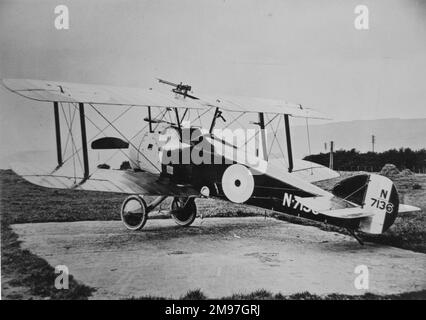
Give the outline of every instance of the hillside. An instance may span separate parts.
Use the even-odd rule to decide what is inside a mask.
[[[420,119],[395,119],[361,120],[331,123],[320,125],[309,125],[311,145],[311,153],[325,152],[325,148],[324,143],[327,142],[327,148],[329,148],[329,141],[333,140],[335,145],[335,149],[344,149],[349,150],[353,148],[363,152],[371,151],[371,135],[374,134],[376,138],[375,151],[380,152],[394,148],[407,147],[415,150],[419,149],[426,148],[426,118]],[[308,154],[306,126],[294,126],[292,130],[293,147],[297,157],[301,157]],[[282,138],[284,133],[280,133]]]

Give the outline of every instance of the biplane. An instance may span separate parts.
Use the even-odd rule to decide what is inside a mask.
[[[41,168],[35,161],[12,163],[11,167],[19,175],[33,184],[49,188],[112,192],[128,194],[121,207],[121,220],[129,230],[143,229],[149,214],[167,198],[172,197],[169,213],[179,226],[189,226],[197,216],[196,198],[200,197],[218,199],[258,207],[344,227],[360,241],[355,232],[360,231],[373,234],[383,233],[393,224],[399,212],[418,211],[416,207],[400,204],[397,191],[391,180],[383,176],[368,173],[357,175],[341,180],[328,192],[313,183],[337,177],[338,173],[326,167],[306,161],[293,159],[290,118],[325,119],[324,115],[314,109],[280,100],[221,96],[213,97],[193,93],[191,86],[158,79],[160,83],[173,87],[171,91],[163,92],[158,90],[89,85],[50,81],[19,79],[3,79],[3,85],[12,92],[29,99],[52,103],[56,141],[56,157],[54,166]],[[143,110],[137,134],[129,137],[114,122],[122,115],[110,120],[102,110],[119,107]],[[121,170],[92,165],[88,155],[94,150],[112,150],[123,153],[128,159],[128,167]],[[89,118],[86,111],[90,108],[115,131],[115,136],[98,137],[106,131]],[[86,121],[90,121],[98,130],[97,134],[88,140]],[[236,127],[253,129],[247,134],[241,131],[236,135],[225,130]],[[72,135],[73,123],[79,120],[79,139]],[[274,156],[272,145],[278,145],[282,156]],[[63,141],[63,122],[66,126],[67,138]],[[147,204],[146,196],[157,196]],[[66,148],[72,155],[65,157]],[[272,128],[273,134],[268,134],[268,128]]]

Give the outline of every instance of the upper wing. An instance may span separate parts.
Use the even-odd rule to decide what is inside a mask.
[[[296,117],[300,117],[322,119],[328,119],[330,118],[314,109],[281,100],[268,99],[245,97],[228,97],[224,96],[217,98],[206,96],[199,96],[199,99],[183,99],[181,95],[167,95],[153,90],[134,88],[97,85],[63,82],[39,80],[23,79],[3,79],[3,84],[6,88],[15,93],[27,98],[40,101],[52,102],[77,103],[90,103],[94,104],[163,107],[187,108],[192,109],[204,109],[210,107],[216,107],[222,110],[236,112],[257,113],[261,112],[275,114],[286,114]]]
[[[36,167],[33,163],[15,163],[11,165],[13,171],[31,183],[44,187],[50,188],[95,191],[113,192],[118,193],[152,195],[186,196],[197,195],[200,193],[191,187],[178,185],[166,177],[162,177],[158,174],[154,174],[147,172],[140,172],[121,170],[97,169],[87,180],[80,176],[76,176],[69,170],[62,168],[53,172],[49,169]]]
[[[307,107],[303,107],[299,104],[290,103],[283,100],[268,99],[248,97],[223,96],[220,98],[215,98],[207,96],[200,96],[199,98],[208,106],[218,108],[227,111],[236,112],[259,113],[259,112],[275,114],[287,114],[296,117],[323,119],[330,119],[328,116],[314,109]]]
[[[185,99],[180,99],[171,95],[164,94],[151,90],[134,88],[106,86],[83,84],[39,80],[21,79],[3,79],[3,83],[6,88],[15,93],[27,98],[40,101],[72,103],[88,103],[97,104],[139,106],[184,108],[195,109],[205,109],[206,107],[199,100]]]

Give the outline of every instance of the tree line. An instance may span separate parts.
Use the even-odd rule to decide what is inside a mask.
[[[399,149],[393,149],[382,152],[373,152],[361,153],[355,149],[347,150],[343,150],[343,149],[335,151],[333,157],[334,169],[339,170],[356,171],[354,170],[376,171],[380,171],[385,164],[393,164],[400,170],[405,169],[409,169],[416,172],[426,172],[426,149],[422,149],[414,151],[409,148],[401,148]],[[311,155],[305,157],[304,160],[310,161],[329,167],[330,153],[320,153]]]

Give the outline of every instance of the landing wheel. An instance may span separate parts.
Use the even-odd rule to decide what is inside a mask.
[[[142,229],[145,224],[147,220],[148,214],[147,205],[145,201],[140,196],[132,195],[125,199],[122,205],[121,210],[121,218],[123,223],[127,229],[134,231]]]
[[[195,202],[194,198],[180,197],[175,197],[171,204],[171,215],[174,220],[178,225],[183,226],[188,226],[192,224],[196,217],[197,211]]]

